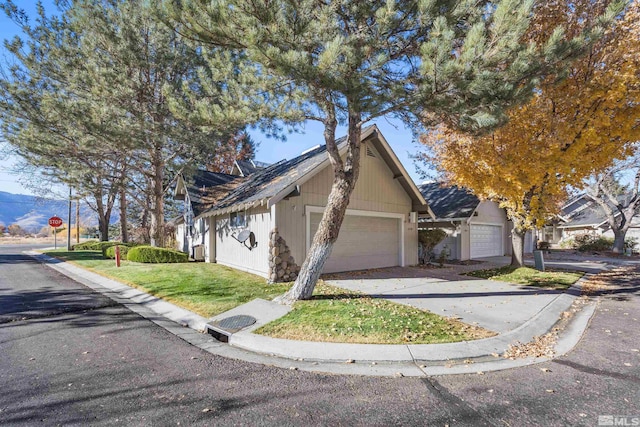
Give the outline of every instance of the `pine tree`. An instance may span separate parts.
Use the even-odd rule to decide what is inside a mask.
[[[111,133],[105,123],[113,122],[111,111],[97,105],[78,88],[75,81],[76,68],[87,59],[80,47],[78,35],[65,15],[48,17],[43,8],[39,6],[37,25],[31,26],[26,16],[11,2],[4,2],[1,7],[23,30],[24,36],[4,44],[13,56],[13,62],[5,64],[0,82],[0,117],[2,133],[28,167],[34,170],[33,185],[49,188],[54,183],[63,183],[74,187],[77,193],[81,194],[98,216],[100,233],[103,240],[108,240],[108,226],[116,194],[126,176],[123,168],[127,159],[109,144],[105,144],[105,136]]]
[[[475,132],[504,123],[505,109],[531,96],[537,78],[584,47],[586,38],[599,34],[600,29],[565,42],[561,30],[555,31],[538,44],[522,42],[529,25],[533,2],[514,0],[494,2],[455,1],[369,1],[341,0],[328,2],[231,0],[227,1],[164,0],[165,11],[173,18],[180,33],[218,51],[212,54],[217,66],[224,57],[230,65],[225,78],[231,88],[241,87],[233,111],[248,111],[253,120],[276,117],[286,121],[315,120],[323,123],[325,141],[334,179],[324,214],[295,284],[281,300],[287,302],[310,298],[318,278],[336,240],[359,173],[362,125],[377,117],[396,116],[414,125],[420,122],[427,125],[444,122],[458,129]],[[339,123],[347,126],[346,152],[341,153],[336,143],[336,129]],[[218,98],[214,90],[209,96]]]

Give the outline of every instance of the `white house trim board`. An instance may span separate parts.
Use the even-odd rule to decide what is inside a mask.
[[[390,156],[392,160],[396,167],[400,170],[402,177],[404,177],[407,182],[417,196],[420,201],[425,205],[429,205],[416,185],[414,181],[410,177],[408,173],[391,148],[389,144],[386,140],[383,134],[379,132],[377,126],[374,126],[373,129],[375,129],[377,138],[384,147],[387,152]],[[434,218],[436,217],[428,206],[428,213]]]
[[[405,239],[404,227],[403,226],[407,214],[386,212],[347,209],[345,215],[385,218],[391,218],[398,219],[399,234],[400,238],[399,247],[399,257],[398,261],[400,266],[405,266],[405,253],[404,249]],[[310,249],[313,236],[311,236],[311,213],[324,213],[325,207],[306,205],[305,208],[305,217],[306,253]]]

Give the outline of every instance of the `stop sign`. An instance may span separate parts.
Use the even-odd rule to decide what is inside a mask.
[[[49,225],[52,227],[56,228],[61,226],[63,222],[64,221],[60,218],[56,216],[52,216],[48,221]]]

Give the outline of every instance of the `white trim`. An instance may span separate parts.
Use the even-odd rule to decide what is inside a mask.
[[[392,149],[384,136],[377,127],[375,124],[373,127],[377,132],[377,138],[381,143],[389,154],[396,167],[399,169],[402,175],[412,189],[414,193],[423,204],[427,205],[428,209],[428,213],[433,217],[435,216],[428,205],[428,203],[416,185],[414,181],[410,177],[408,173]]]
[[[406,266],[405,257],[405,238],[404,225],[407,214],[387,212],[371,211],[351,209],[347,209],[345,215],[385,218],[391,218],[398,219],[399,227],[400,244],[399,263],[400,266]],[[305,205],[305,221],[306,251],[305,256],[307,255],[311,245],[312,236],[311,235],[311,226],[310,221],[311,213],[324,213],[325,207],[309,205]]]

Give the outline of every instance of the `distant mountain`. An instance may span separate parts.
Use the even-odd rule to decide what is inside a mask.
[[[43,226],[48,225],[48,219],[53,216],[59,216],[66,224],[68,213],[68,200],[59,200],[45,199],[29,195],[15,194],[0,191],[0,223],[7,226],[16,223],[29,232],[38,232]],[[80,216],[82,224],[93,226],[97,225],[97,217],[94,212],[85,205],[81,204]],[[75,203],[72,209],[72,223],[75,223]],[[116,220],[118,218],[112,218],[112,222]]]

